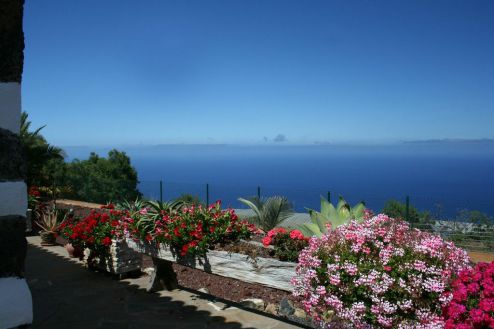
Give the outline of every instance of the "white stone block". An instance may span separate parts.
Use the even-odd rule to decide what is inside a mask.
[[[0,329],[6,329],[32,323],[33,317],[32,297],[28,286],[25,279],[21,279],[12,277],[7,277],[5,278],[0,278]]]
[[[27,209],[27,189],[26,184],[22,181],[17,181],[15,182],[0,182],[0,216],[17,215],[25,217]]]
[[[7,82],[9,83],[2,82],[0,85],[0,128],[6,129],[18,134],[20,130],[21,100],[21,87],[20,83],[14,82]]]

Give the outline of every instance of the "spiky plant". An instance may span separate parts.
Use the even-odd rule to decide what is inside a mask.
[[[347,223],[351,220],[362,220],[365,213],[365,206],[364,202],[360,202],[352,208],[341,196],[335,208],[329,201],[321,197],[321,212],[312,209],[308,209],[312,223],[305,223],[299,226],[300,231],[306,236],[317,236],[319,237],[323,234],[328,232],[328,223],[332,229]]]
[[[56,208],[52,207],[54,208],[49,208],[38,212],[38,218],[34,223],[40,228],[42,232],[46,232],[55,233],[63,222],[65,221],[69,214],[69,211]]]
[[[146,200],[145,205],[149,207],[152,213],[157,215],[158,216],[169,213],[179,211],[185,206],[184,202],[179,200],[176,200],[172,201],[166,201],[162,202],[158,201],[147,201]]]
[[[266,232],[274,228],[293,215],[293,206],[286,197],[278,196],[272,196],[274,197],[265,198],[253,197],[249,199],[239,198],[238,200],[253,210],[255,214],[253,220],[255,224]]]
[[[119,210],[128,211],[131,213],[137,212],[139,211],[146,206],[146,201],[143,200],[137,197],[135,201],[131,201],[125,200],[116,204],[115,208]]]

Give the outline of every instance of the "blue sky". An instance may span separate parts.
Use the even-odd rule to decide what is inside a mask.
[[[207,1],[201,0],[87,1],[26,1],[24,26],[26,41],[23,87],[23,109],[29,113],[34,126],[48,124],[43,133],[51,143],[62,145],[105,145],[183,143],[273,143],[279,134],[280,143],[307,144],[331,142],[384,143],[406,140],[494,138],[494,1],[331,1],[249,0]]]

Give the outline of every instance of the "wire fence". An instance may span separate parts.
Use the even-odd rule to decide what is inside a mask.
[[[424,193],[403,192],[403,190],[389,191],[381,191],[374,193],[367,191],[357,191],[349,189],[336,191],[330,188],[315,188],[311,186],[296,186],[284,185],[271,186],[253,182],[249,185],[243,184],[220,184],[213,182],[196,183],[169,181],[148,180],[140,182],[139,189],[146,198],[156,200],[172,200],[184,194],[189,194],[198,198],[208,204],[220,199],[225,207],[240,208],[246,207],[237,199],[255,196],[264,197],[279,195],[287,197],[292,204],[295,211],[300,212],[306,212],[307,208],[319,209],[321,196],[335,203],[341,195],[352,205],[364,200],[367,207],[377,213],[381,211],[388,200],[396,200],[407,205],[409,209],[415,208],[422,212],[428,212],[429,218],[452,221],[459,220],[459,213],[463,210],[477,210],[490,216],[494,215],[494,203],[487,197],[483,198],[468,198],[460,194],[444,195],[428,195]]]
[[[494,225],[480,224],[462,222],[434,221],[430,223],[412,224],[411,226],[418,229],[440,235],[444,239],[454,242],[456,246],[463,248],[467,250],[475,251],[494,252]]]
[[[413,209],[417,208],[423,214],[427,211],[427,221],[418,223],[411,223],[412,227],[437,234],[447,240],[453,241],[458,246],[467,250],[489,252],[494,252],[494,226],[487,224],[482,225],[465,221],[460,215],[462,210],[478,210],[486,215],[488,220],[490,215],[494,213],[494,208],[491,200],[473,200],[458,197],[417,194],[401,194],[384,193],[380,194],[362,193],[358,194],[354,191],[334,191],[328,189],[299,186],[295,187],[286,185],[274,187],[253,183],[249,186],[208,183],[194,183],[167,181],[144,181],[140,182],[139,188],[145,198],[162,201],[175,199],[185,194],[193,195],[208,205],[220,199],[224,207],[231,207],[237,209],[246,209],[245,205],[238,201],[238,197],[267,197],[275,195],[281,195],[286,197],[292,202],[296,214],[287,220],[287,225],[294,227],[310,220],[307,208],[319,210],[321,197],[333,202],[337,201],[341,194],[351,205],[364,200],[367,207],[377,213],[381,212],[387,200],[393,199],[403,203],[406,207],[404,219],[410,218]]]

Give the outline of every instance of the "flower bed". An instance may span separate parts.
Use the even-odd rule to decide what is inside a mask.
[[[469,259],[465,251],[456,247],[450,242],[443,241],[440,237],[409,228],[406,222],[390,218],[384,215],[379,215],[360,223],[354,222],[341,226],[318,239],[312,237],[308,248],[301,252],[297,269],[297,274],[292,281],[295,286],[294,294],[303,297],[305,310],[324,326],[330,327],[332,319],[348,323],[357,328],[444,328],[442,310],[451,300],[447,288],[452,278],[460,271],[469,267]]]
[[[452,300],[450,304],[444,309],[444,314],[446,321],[445,329],[450,329],[457,328],[461,329],[480,328],[494,328],[494,262],[490,263],[479,263],[472,269],[466,269],[462,271],[457,279],[453,282],[451,294]]]
[[[321,326],[329,328],[335,326],[363,328],[443,328],[450,313],[442,311],[452,309],[457,311],[461,306],[450,306],[451,300],[455,301],[455,292],[451,293],[451,283],[461,271],[469,271],[470,261],[466,252],[438,236],[410,228],[406,222],[381,215],[344,224],[318,237],[307,239],[299,230],[287,231],[279,227],[264,234],[245,221],[240,221],[232,209],[222,210],[218,202],[210,207],[190,207],[153,211],[143,206],[121,211],[110,209],[107,215],[91,215],[79,224],[72,226],[71,241],[82,243],[100,256],[111,249],[109,245],[123,237],[132,251],[152,256],[155,268],[148,290],[171,289],[178,286],[172,262],[214,274],[285,291],[293,291],[293,295],[302,300],[306,312]],[[467,298],[464,312],[449,321],[462,326],[467,313],[478,321],[479,317],[475,310],[478,304],[471,304]]]
[[[146,208],[123,214],[121,221],[123,233],[127,238],[155,243],[157,245],[163,245],[167,246],[176,253],[183,257],[188,255],[203,256],[217,243],[225,244],[244,239],[248,239],[257,229],[246,221],[240,221],[232,209],[222,210],[219,201],[208,207],[197,206],[185,207],[179,211],[164,212],[160,214],[154,213],[150,214]]]
[[[290,279],[294,275],[296,263],[290,262],[284,262],[271,258],[257,257],[220,250],[211,250],[225,245],[234,243],[244,239],[249,239],[257,230],[254,226],[244,221],[240,221],[232,209],[222,210],[218,202],[209,207],[186,207],[180,211],[165,213],[153,220],[149,218],[150,214],[144,209],[133,213],[128,217],[123,219],[123,229],[130,247],[136,251],[152,256],[155,262],[156,272],[158,272],[158,266],[162,268],[163,275],[170,275],[170,265],[159,261],[174,262],[211,273],[253,283],[257,283],[282,290],[291,291]],[[150,290],[157,285],[157,281],[167,279],[158,274],[153,277],[150,286]],[[259,246],[251,245],[255,249]]]
[[[104,210],[98,211],[94,210],[86,217],[81,220],[72,219],[63,223],[60,228],[62,236],[75,247],[84,250],[88,267],[105,271],[114,274],[122,274],[135,271],[140,270],[141,261],[141,257],[131,249],[127,247],[126,241],[122,237],[120,227],[120,219],[125,213],[103,206]]]

